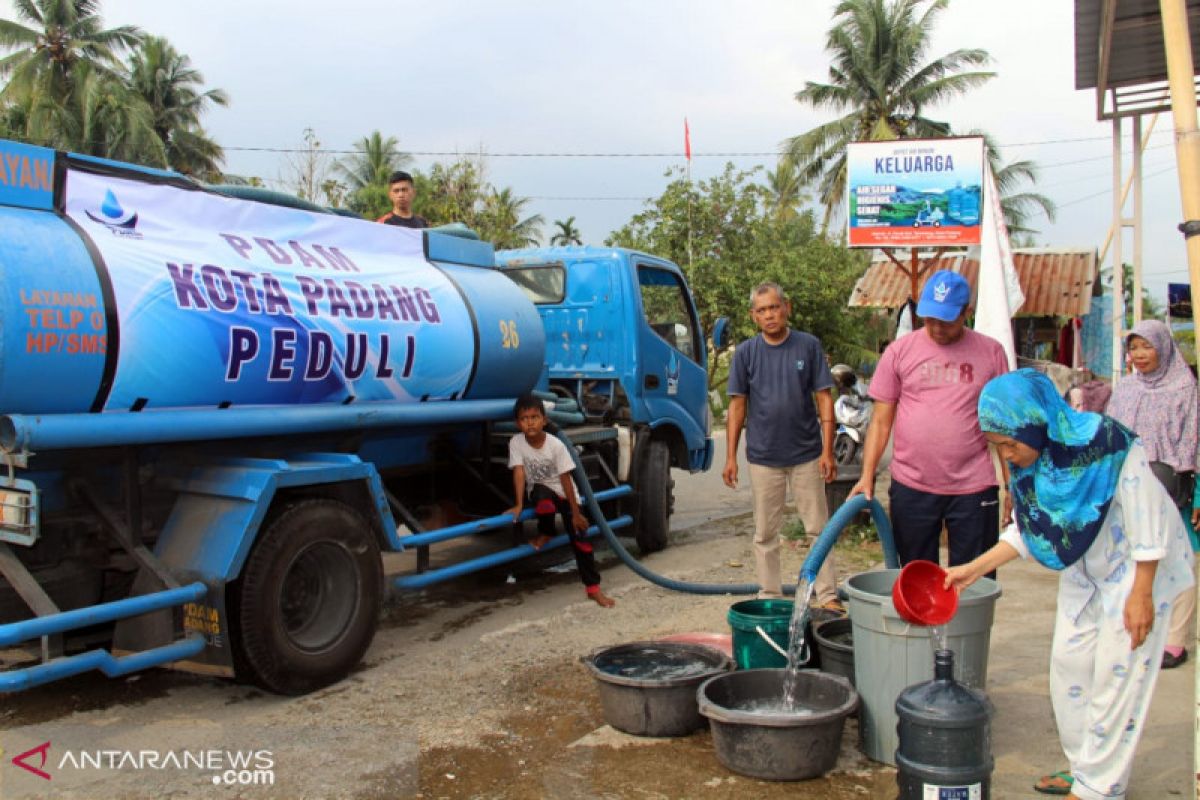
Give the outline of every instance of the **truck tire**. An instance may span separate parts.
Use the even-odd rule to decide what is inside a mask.
[[[239,668],[245,678],[271,692],[287,695],[305,694],[343,678],[361,660],[375,633],[382,599],[382,566],[377,540],[366,519],[349,505],[330,499],[309,499],[286,506],[266,526],[250,553],[242,573],[234,585],[236,608],[232,617]]]
[[[635,520],[635,538],[641,553],[648,554],[662,550],[668,545],[669,517],[673,510],[673,492],[674,482],[670,475],[670,457],[667,442],[654,440],[648,443],[639,465],[636,490],[638,498]]]

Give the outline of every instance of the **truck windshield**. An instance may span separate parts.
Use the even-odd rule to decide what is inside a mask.
[[[525,267],[507,268],[502,271],[521,288],[534,304],[556,304],[564,301],[565,291],[565,270],[561,264],[547,264]]]

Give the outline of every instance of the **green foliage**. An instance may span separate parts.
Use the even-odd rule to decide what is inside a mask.
[[[1133,272],[1133,264],[1123,263],[1123,292],[1125,307],[1125,329],[1133,327],[1133,304],[1130,299],[1134,297]],[[1164,319],[1166,310],[1165,306],[1154,299],[1144,284],[1142,290],[1142,319]],[[1112,287],[1112,270],[1104,270],[1102,279],[1105,284]]]
[[[874,352],[867,337],[867,312],[845,307],[854,284],[866,268],[866,257],[817,234],[811,211],[780,215],[775,192],[755,180],[760,170],[740,171],[728,163],[721,175],[690,185],[680,169],[667,171],[668,185],[662,194],[606,240],[609,245],[629,247],[673,260],[686,272],[697,306],[703,331],[710,332],[717,317],[729,316],[734,340],[747,339],[758,332],[748,312],[751,289],[763,281],[775,281],[782,285],[792,301],[791,326],[817,335],[834,359],[858,363]],[[710,355],[709,388],[724,386],[728,365],[716,354]]]
[[[1197,358],[1195,332],[1194,330],[1182,330],[1174,331],[1173,334],[1175,341],[1186,361],[1193,366],[1197,364]]]
[[[190,59],[177,51],[164,39],[147,35],[133,25],[104,29],[99,13],[99,0],[13,0],[17,21],[0,20],[0,49],[11,51],[0,60],[0,78],[6,81],[0,93],[0,135],[55,148],[177,170],[205,180],[219,180],[223,151],[202,129],[199,118],[210,105],[227,105],[228,97],[220,90],[202,91],[202,76],[191,66]],[[119,59],[124,51],[131,51],[127,64]]]
[[[545,223],[541,215],[523,215],[529,199],[518,197],[509,186],[499,190],[486,181],[484,163],[478,159],[463,159],[449,164],[435,163],[428,173],[414,172],[416,194],[413,210],[434,225],[462,222],[499,249],[518,248],[536,245],[540,240],[540,228]]]
[[[461,222],[478,232],[483,198],[488,187],[484,179],[482,163],[476,160],[462,159],[449,164],[435,163],[428,173],[419,172],[413,175],[417,195],[414,201],[414,212],[426,218],[433,225]]]
[[[98,0],[14,0],[13,7],[20,22],[0,19],[0,47],[14,51],[0,60],[0,74],[7,82],[0,94],[0,101],[19,102],[39,97],[63,100],[70,95],[77,78],[75,67],[80,63],[92,66],[92,74],[115,80],[120,78],[119,53],[139,44],[144,34],[132,25],[105,30],[100,16]]]
[[[392,204],[388,194],[388,186],[374,184],[361,187],[350,194],[348,198],[348,207],[368,219],[375,220],[385,215],[391,210]]]
[[[803,522],[799,517],[791,517],[781,526],[780,535],[784,540],[795,541],[804,541],[807,537],[807,532]]]
[[[545,221],[541,215],[522,216],[529,199],[516,197],[510,187],[498,190],[493,188],[485,197],[478,224],[481,237],[492,242],[499,249],[513,249],[534,246],[540,242],[540,230]]]
[[[390,136],[385,138],[381,132],[377,130],[354,143],[352,155],[335,163],[334,168],[343,178],[347,204],[349,208],[374,220],[391,210],[391,202],[388,196],[389,178],[396,171],[409,168],[413,160],[411,155],[400,150],[398,138]]]
[[[1044,215],[1049,222],[1055,222],[1057,206],[1048,196],[1029,190],[1027,186],[1037,184],[1039,169],[1034,161],[1022,160],[1004,163],[998,145],[992,136],[981,130],[972,130],[969,135],[983,137],[989,165],[992,171],[1000,197],[1003,216],[1014,247],[1034,246],[1017,242],[1031,242],[1033,234],[1039,232],[1029,226],[1037,215]]]
[[[165,148],[167,164],[177,171],[206,180],[218,179],[224,152],[203,130],[200,123],[201,117],[210,105],[228,106],[228,94],[218,89],[202,91],[203,75],[192,67],[190,57],[180,53],[164,38],[146,35],[131,56],[123,81],[150,109],[154,132]]]
[[[582,240],[580,232],[575,226],[575,216],[571,216],[566,220],[555,220],[554,224],[558,230],[550,237],[549,243],[552,245],[565,246],[582,244]]]

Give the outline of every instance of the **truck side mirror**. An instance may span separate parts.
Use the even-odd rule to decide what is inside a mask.
[[[713,345],[716,352],[724,349],[730,344],[729,325],[729,321],[727,317],[718,317],[713,326],[712,335]]]

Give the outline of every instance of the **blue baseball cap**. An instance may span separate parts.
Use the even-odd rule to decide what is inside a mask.
[[[930,317],[947,322],[952,322],[958,319],[965,307],[970,304],[971,290],[966,279],[958,273],[947,270],[940,270],[932,275],[924,285],[917,308],[917,315],[921,317]]]

